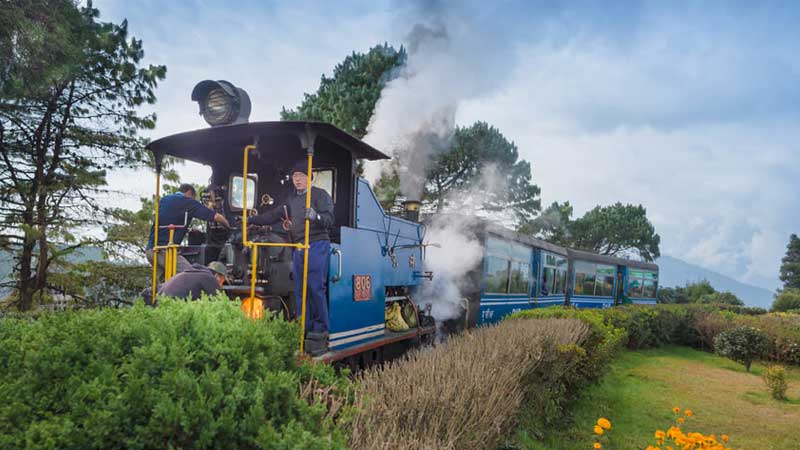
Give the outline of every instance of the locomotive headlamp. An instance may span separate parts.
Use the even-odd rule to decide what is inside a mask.
[[[251,109],[251,104],[248,94],[243,90],[224,80],[204,80],[197,84],[192,91],[191,99],[199,104],[200,113],[210,126],[217,126],[242,123],[247,123]]]

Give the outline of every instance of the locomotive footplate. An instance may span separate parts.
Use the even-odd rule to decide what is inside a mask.
[[[421,343],[425,342],[429,339],[432,341],[436,331],[434,325],[429,327],[419,327],[403,332],[396,332],[386,331],[384,336],[363,344],[337,351],[330,351],[322,355],[312,358],[316,361],[330,363],[342,360],[349,357],[398,342],[419,338]]]

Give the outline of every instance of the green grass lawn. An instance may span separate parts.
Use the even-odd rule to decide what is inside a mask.
[[[574,417],[560,429],[554,430],[542,441],[537,441],[520,432],[520,446],[531,450],[550,449],[590,449],[593,442],[592,427],[598,417],[607,417],[612,423],[604,449],[644,449],[649,445],[655,445],[653,434],[656,429],[665,430],[675,423],[675,417],[671,410],[674,406],[693,410],[695,415],[682,426],[684,432],[695,431],[720,436],[724,433],[731,437],[730,447],[734,449],[757,450],[779,449],[784,450],[800,450],[800,370],[793,368],[788,371],[789,381],[788,401],[781,402],[771,399],[760,376],[764,366],[755,363],[750,373],[746,373],[743,366],[718,356],[684,347],[667,347],[660,349],[623,353],[619,355],[599,384],[589,387],[583,398],[573,406]]]

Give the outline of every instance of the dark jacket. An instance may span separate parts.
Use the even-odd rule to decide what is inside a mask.
[[[173,244],[180,244],[188,230],[188,226],[193,218],[209,221],[214,220],[215,212],[207,208],[200,202],[185,196],[181,192],[163,196],[159,202],[159,227],[169,225],[183,225],[188,216],[187,227],[174,230]],[[162,246],[168,244],[169,240],[169,229],[158,229],[158,245]],[[153,230],[153,226],[151,226],[150,234],[147,248],[153,248],[154,235]]]
[[[287,207],[292,224],[291,231],[291,236],[294,243],[300,243],[304,241],[305,220],[304,215],[306,194],[293,191],[284,201],[276,207],[247,221],[255,225],[266,225],[280,222],[283,218],[284,211],[283,206]],[[324,240],[330,240],[329,232],[334,222],[333,203],[329,194],[325,190],[315,187],[311,187],[311,206],[318,214],[320,220],[310,221],[309,234],[309,242]]]
[[[197,300],[203,292],[209,295],[217,293],[219,289],[219,285],[216,278],[211,270],[198,264],[194,264],[191,268],[177,274],[171,278],[160,287],[158,291],[158,296],[166,296],[180,298],[191,298],[191,300]]]

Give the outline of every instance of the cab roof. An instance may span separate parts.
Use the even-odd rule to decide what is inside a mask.
[[[304,149],[309,139],[316,150],[332,144],[349,152],[353,159],[363,159],[372,160],[389,159],[388,156],[359,139],[328,123],[299,121],[273,121],[271,122],[256,122],[207,128],[171,135],[153,141],[145,147],[159,157],[166,155],[205,164],[211,164],[222,159],[230,159],[233,154],[239,156],[246,145],[262,143],[260,149],[280,151],[280,147],[269,144],[275,140],[295,143]],[[321,144],[320,139],[327,141]]]

